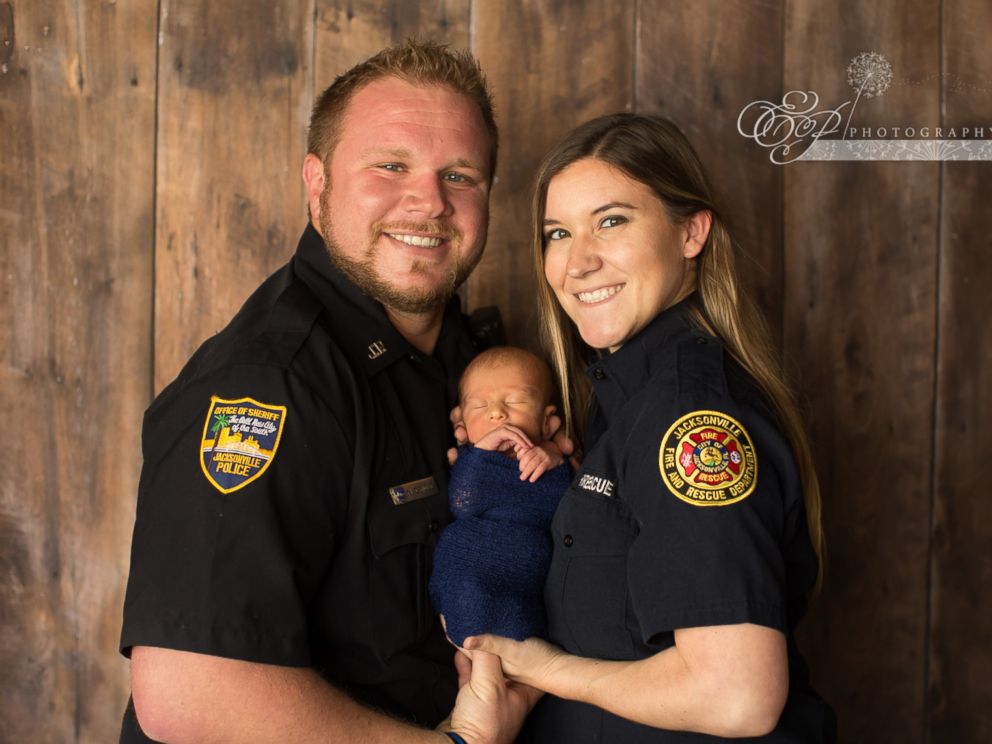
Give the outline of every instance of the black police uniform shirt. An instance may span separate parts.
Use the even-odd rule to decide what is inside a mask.
[[[612,355],[603,357],[588,369],[596,397],[585,444],[589,451],[553,519],[554,552],[545,593],[551,639],[573,655],[614,660],[642,660],[674,645],[674,629],[750,622],[779,630],[787,635],[791,692],[779,727],[762,742],[817,742],[831,739],[834,714],[809,688],[806,671],[791,634],[806,610],[806,597],[817,576],[817,560],[809,540],[799,475],[789,446],[757,388],[716,339],[697,330],[689,316],[692,297],[661,313],[652,323]],[[521,740],[544,743],[623,742],[698,742],[719,740],[705,735],[662,730],[633,723],[589,705],[544,696],[531,716]],[[708,703],[720,707],[718,696]]]
[[[319,234],[308,225],[293,259],[255,291],[227,328],[205,343],[146,412],[143,430],[143,460],[120,650],[127,655],[134,645],[157,646],[269,664],[311,667],[358,699],[407,719],[433,726],[450,712],[457,689],[452,656],[426,594],[437,532],[448,522],[446,449],[453,444],[447,414],[456,401],[457,379],[475,351],[455,301],[447,310],[433,357],[413,349],[389,322],[381,306],[363,294],[333,267]],[[129,709],[123,739],[143,740]]]

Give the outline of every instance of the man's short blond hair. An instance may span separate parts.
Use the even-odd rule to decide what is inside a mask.
[[[490,180],[495,172],[498,143],[498,131],[496,126],[491,93],[478,61],[467,51],[452,51],[446,46],[434,42],[409,39],[402,43],[382,50],[339,76],[316,100],[311,113],[308,135],[308,152],[317,156],[326,166],[341,135],[342,124],[347,107],[355,93],[373,81],[387,77],[393,77],[419,86],[442,86],[464,96],[478,106],[490,138]]]

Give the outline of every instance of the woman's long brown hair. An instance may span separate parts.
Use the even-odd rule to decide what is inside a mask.
[[[543,341],[555,371],[562,394],[563,412],[570,436],[577,439],[582,431],[591,396],[591,385],[581,372],[592,351],[581,339],[544,277],[545,243],[543,225],[548,187],[553,177],[577,161],[587,158],[600,160],[653,190],[677,225],[703,209],[712,213],[712,225],[706,244],[696,259],[698,302],[693,311],[699,326],[720,338],[731,355],[756,382],[772,406],[790,444],[800,472],[811,542],[822,564],[824,543],[821,521],[821,496],[810,445],[795,397],[784,379],[780,362],[762,313],[740,284],[735,266],[735,245],[714,204],[702,166],[690,143],[671,121],[658,117],[624,113],[597,118],[574,129],[547,155],[538,172],[533,201],[533,259],[538,278],[538,297]]]

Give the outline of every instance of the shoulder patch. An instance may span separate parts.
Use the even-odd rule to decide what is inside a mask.
[[[209,482],[222,493],[227,494],[242,488],[262,475],[276,455],[287,412],[287,407],[261,403],[249,397],[233,400],[212,396],[204,427],[200,450],[200,465]]]
[[[683,501],[696,506],[724,506],[743,500],[752,493],[756,485],[758,466],[753,444],[749,434],[738,420],[717,411],[699,410],[683,415],[667,431],[661,442],[659,454],[659,466],[662,479],[670,492]]]

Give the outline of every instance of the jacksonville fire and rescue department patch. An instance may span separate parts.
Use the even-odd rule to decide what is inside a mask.
[[[201,467],[209,482],[222,493],[227,494],[240,489],[261,476],[275,457],[283,429],[287,411],[286,407],[261,403],[249,397],[229,401],[213,395],[204,426],[200,456]]]
[[[740,422],[725,414],[716,411],[700,410],[685,414],[675,422],[662,439],[659,455],[659,467],[663,481],[670,491],[681,500],[696,506],[722,506],[741,501],[753,492],[757,481],[757,460],[751,438]]]

